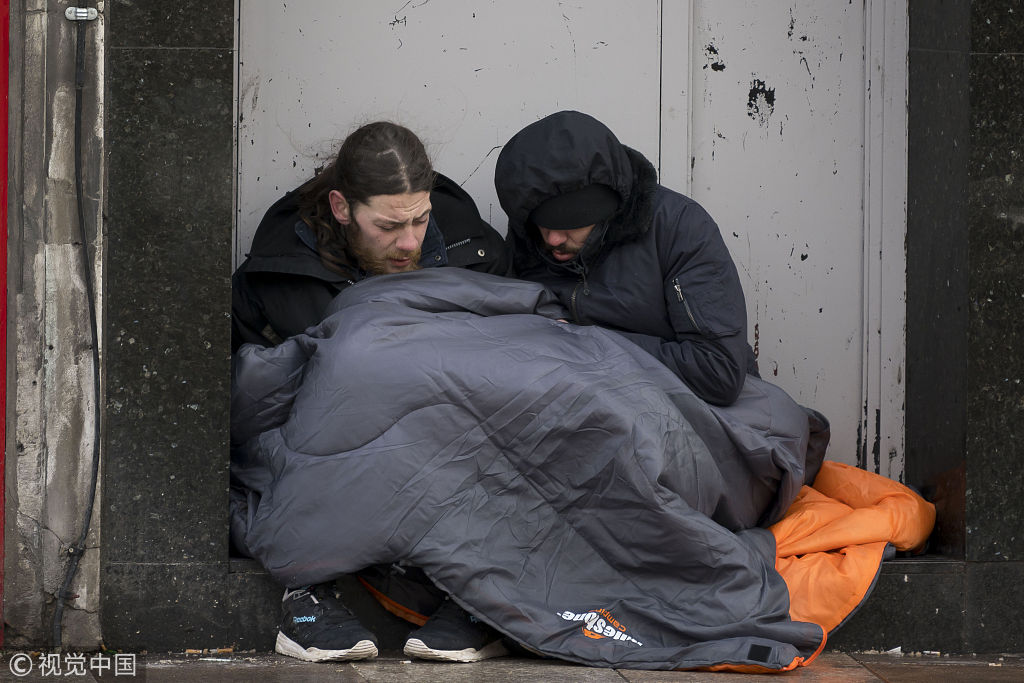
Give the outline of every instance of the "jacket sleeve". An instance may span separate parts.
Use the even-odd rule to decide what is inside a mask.
[[[619,332],[657,358],[685,382],[698,397],[714,405],[731,405],[739,396],[746,374],[746,341],[740,349],[734,338],[723,340],[689,339],[677,341],[669,341],[650,335],[621,331]]]
[[[252,343],[261,346],[275,346],[288,338],[301,333],[322,320],[324,311],[338,291],[331,285],[317,278],[285,273],[247,272],[240,268],[232,278],[232,349],[234,353],[243,343]]]
[[[679,377],[702,399],[715,405],[730,405],[736,400],[742,388],[752,356],[747,341],[745,300],[736,267],[714,221],[698,204],[690,202],[675,218],[660,217],[669,229],[658,239],[659,257],[664,275],[662,295],[674,333],[673,339],[628,332],[624,335],[660,360]]]
[[[244,269],[240,268],[234,274],[232,278],[231,335],[232,354],[236,352],[244,343],[252,343],[261,346],[269,346],[273,345],[272,341],[266,338],[262,333],[268,324],[261,302],[250,284]]]

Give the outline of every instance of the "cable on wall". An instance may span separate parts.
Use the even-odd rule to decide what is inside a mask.
[[[85,2],[79,2],[77,14],[74,8],[68,8],[65,16],[76,21],[74,138],[74,165],[77,218],[82,250],[83,274],[89,311],[93,369],[94,431],[92,443],[90,492],[80,535],[67,549],[69,558],[62,584],[57,594],[52,627],[52,647],[59,651],[62,646],[62,618],[65,602],[70,596],[70,587],[85,549],[95,501],[99,470],[99,447],[101,431],[100,380],[97,310],[95,299],[94,274],[89,251],[89,241],[86,228],[84,198],[84,188],[82,176],[83,90],[85,83],[85,64],[86,30],[90,24],[88,20],[96,18],[96,10],[89,8]]]

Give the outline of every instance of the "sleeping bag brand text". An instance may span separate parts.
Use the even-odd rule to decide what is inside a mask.
[[[579,613],[566,610],[557,614],[566,621],[582,621],[582,633],[589,638],[596,639],[610,638],[614,640],[628,641],[642,647],[642,643],[626,633],[626,627],[616,620],[608,610],[600,609]]]

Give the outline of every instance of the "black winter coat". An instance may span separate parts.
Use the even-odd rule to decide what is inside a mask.
[[[347,273],[341,274],[325,267],[317,251],[315,232],[299,218],[296,192],[292,190],[272,205],[261,221],[246,259],[232,277],[232,352],[246,342],[270,347],[319,323],[328,304],[343,289],[368,275],[353,264]],[[420,267],[453,266],[503,275],[509,274],[509,263],[501,235],[482,219],[472,198],[451,179],[440,174],[431,195],[432,213],[422,249]]]
[[[529,126],[508,141],[497,160],[495,181],[499,202],[510,218],[507,239],[515,276],[545,284],[559,296],[577,324],[593,324],[617,330],[662,361],[702,399],[720,406],[735,402],[748,371],[756,375],[756,363],[748,342],[745,302],[737,270],[715,222],[696,201],[657,184],[655,168],[642,154],[621,144],[605,125],[580,112],[559,112]],[[538,230],[528,217],[545,199],[597,182],[618,191],[621,209],[608,221],[594,228],[576,259],[562,264],[550,257],[541,244]]]

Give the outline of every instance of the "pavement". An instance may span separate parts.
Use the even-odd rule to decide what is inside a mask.
[[[152,683],[182,682],[225,683],[315,683],[319,681],[409,683],[541,682],[546,683],[592,682],[597,683],[682,683],[709,681],[732,683],[772,681],[773,676],[721,673],[590,668],[558,661],[509,656],[472,664],[449,664],[412,660],[387,652],[375,659],[346,663],[307,663],[274,654],[219,652],[119,655],[120,669],[115,677],[113,655],[86,655],[85,663],[68,661],[66,653],[51,661],[49,670],[41,670],[39,653],[3,652],[0,681],[85,681],[110,680]],[[780,682],[848,682],[935,683],[1024,681],[1024,655],[952,656],[937,654],[853,653],[825,652],[807,667],[777,675]],[[33,666],[25,675],[16,676],[13,672],[22,672],[30,661]]]

